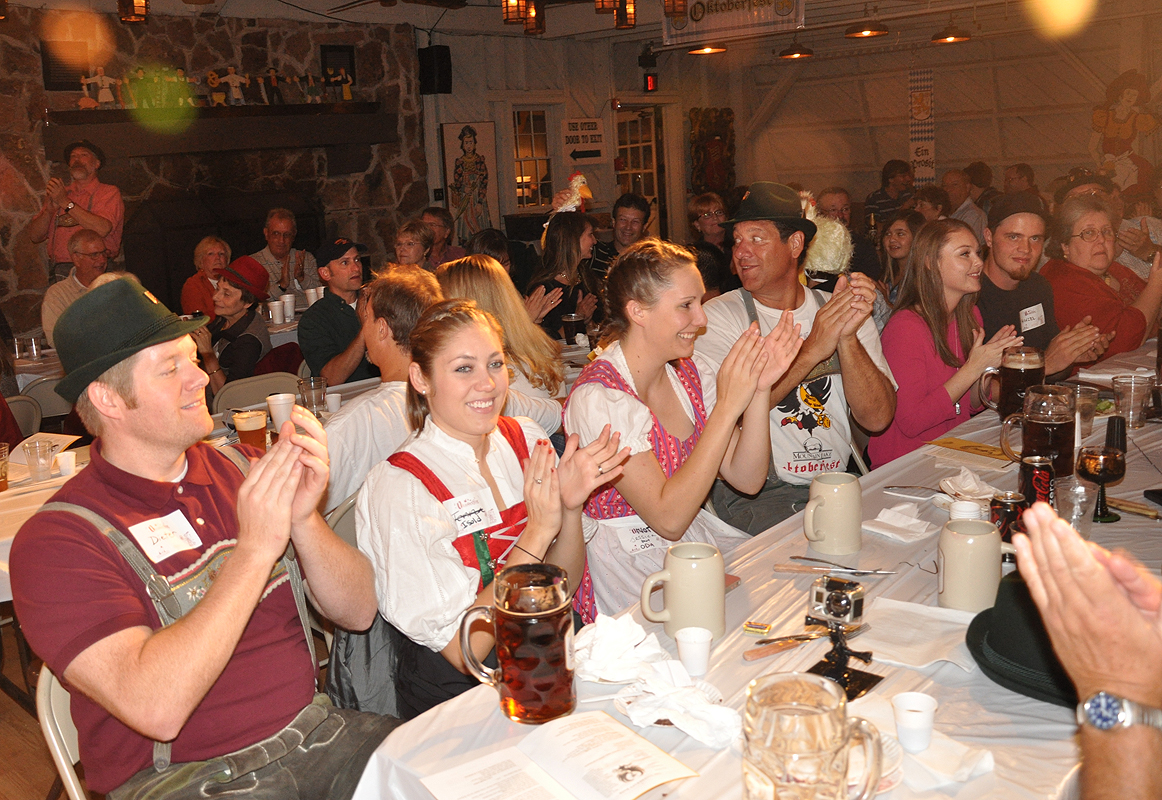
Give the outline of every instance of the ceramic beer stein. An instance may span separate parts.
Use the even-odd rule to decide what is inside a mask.
[[[939,538],[938,551],[938,606],[977,613],[993,606],[1001,577],[1002,564],[1001,559],[1002,553],[1016,554],[1013,545],[1002,542],[1000,532],[994,524],[981,520],[951,520],[944,525]]]
[[[812,548],[819,553],[831,555],[844,555],[856,553],[861,549],[862,507],[861,487],[857,476],[846,473],[833,472],[820,474],[814,478],[809,491],[809,501],[804,512],[804,532]]]
[[[502,569],[494,579],[494,606],[469,608],[460,625],[460,643],[464,662],[470,673],[482,682],[498,688],[502,712],[512,720],[524,723],[543,723],[570,713],[576,705],[572,664],[572,604],[565,571],[551,564],[524,564]],[[470,631],[477,618],[494,625],[498,669],[487,669],[475,656],[470,645]]]
[[[725,569],[721,553],[714,545],[695,542],[673,544],[667,551],[662,570],[646,577],[641,594],[641,608],[643,617],[651,622],[663,622],[666,634],[672,637],[682,628],[699,627],[709,629],[716,639],[725,634]],[[650,605],[650,593],[657,583],[663,583],[663,611],[654,611]]]

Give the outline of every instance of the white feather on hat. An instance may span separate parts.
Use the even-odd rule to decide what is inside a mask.
[[[840,274],[846,272],[850,263],[853,251],[853,246],[850,232],[844,224],[839,221],[817,214],[815,197],[807,190],[799,193],[807,219],[815,223],[817,230],[808,247],[803,266],[804,271],[811,274]]]

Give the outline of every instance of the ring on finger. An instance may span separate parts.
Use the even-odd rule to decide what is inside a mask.
[[[598,475],[603,475],[605,471],[602,465],[598,464],[598,469],[597,471]]]
[[[535,484],[540,485],[543,483],[543,479],[537,478],[534,479]]]

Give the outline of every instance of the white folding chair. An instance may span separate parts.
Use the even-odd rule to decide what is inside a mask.
[[[304,379],[312,377],[312,373],[306,360],[304,359],[300,365],[297,374],[298,378]]]
[[[20,394],[33,399],[39,404],[42,418],[61,416],[69,414],[72,410],[72,406],[53,390],[62,378],[56,377],[43,377],[29,383]]]
[[[357,547],[354,509],[358,493],[357,489],[326,516],[326,521],[338,536],[353,547]]]
[[[39,431],[42,415],[40,404],[34,398],[22,395],[16,395],[5,399],[15,418],[23,436],[27,437]]]
[[[88,795],[77,774],[75,766],[79,761],[79,750],[76,729],[71,717],[69,693],[46,665],[41,669],[37,691],[37,708],[40,725],[61,781],[70,800],[89,800]]]
[[[298,394],[298,377],[288,372],[274,372],[267,374],[249,377],[226,383],[213,399],[213,414],[231,408],[242,408],[263,403],[269,394],[280,393]]]

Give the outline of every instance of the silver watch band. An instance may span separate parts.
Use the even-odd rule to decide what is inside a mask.
[[[1123,698],[1122,702],[1125,709],[1127,718],[1126,725],[1143,724],[1162,731],[1162,709],[1143,705]]]

